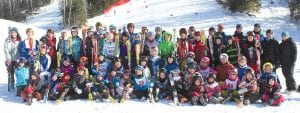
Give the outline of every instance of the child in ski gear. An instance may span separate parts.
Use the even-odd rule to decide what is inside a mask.
[[[293,39],[289,37],[289,34],[286,30],[284,33],[283,31],[281,35],[282,39],[282,42],[281,42],[279,47],[280,51],[280,63],[282,68],[282,72],[285,78],[286,82],[286,86],[288,91],[295,91],[296,89],[296,84],[295,80],[293,76],[294,72],[295,63],[297,59],[297,48],[296,44],[293,40]]]
[[[193,41],[195,37],[195,33],[196,31],[194,26],[190,26],[188,29],[188,36],[187,37],[188,41]]]
[[[275,77],[271,76],[269,78],[268,76],[267,83],[265,90],[266,88],[266,90],[263,95],[262,94],[261,100],[268,105],[273,106],[278,106],[282,103],[283,103],[285,99],[284,98],[280,93],[280,91],[281,87],[279,83],[277,83]]]
[[[58,72],[64,73],[70,76],[74,76],[73,75],[75,72],[73,65],[71,65],[70,61],[71,61],[69,57],[67,56],[63,56],[62,61],[62,65],[59,70]]]
[[[39,62],[38,60],[35,64],[35,70],[33,71],[36,71],[40,73],[39,75],[41,76],[39,77],[41,80],[43,84],[45,84],[49,82],[51,74],[50,71],[51,62],[52,62],[51,58],[48,54],[47,51],[48,49],[46,45],[44,44],[45,45],[41,45],[40,49],[40,53],[38,57],[39,57]]]
[[[216,79],[216,75],[212,73],[211,73],[207,76],[206,81],[207,81],[205,87],[206,92],[207,96],[208,102],[209,103],[217,104],[220,103],[220,99],[219,98],[221,95],[221,88],[217,82]]]
[[[227,43],[227,36],[224,31],[223,32],[224,27],[222,23],[220,23],[219,25],[218,23],[217,29],[216,36],[221,35],[222,43],[222,44],[226,45]]]
[[[244,35],[243,34],[243,28],[242,24],[237,24],[236,27],[236,31],[234,33],[233,37],[239,37],[237,38],[241,41],[245,41],[246,39]]]
[[[213,48],[214,46],[213,51],[213,56],[211,56],[211,59],[214,59],[214,62],[211,64],[216,67],[219,63],[220,65],[220,59],[219,58],[222,53],[222,51],[225,47],[222,43],[222,39],[221,35],[216,35],[214,44]]]
[[[155,27],[155,35],[154,39],[158,42],[160,43],[163,39],[162,38],[162,28],[160,27]]]
[[[241,44],[241,52],[247,59],[247,65],[249,65],[255,72],[256,73],[260,72],[260,63],[261,65],[260,56],[261,52],[260,41],[256,39],[254,39],[254,35],[252,31],[248,31],[247,34],[247,40],[242,43]]]
[[[259,77],[258,81],[260,89],[259,92],[260,90],[260,94],[263,94],[264,93],[266,89],[265,90],[266,86],[265,86],[267,83],[267,78],[271,76],[273,76],[275,78],[276,82],[280,84],[280,82],[278,76],[274,71],[273,73],[273,65],[270,63],[268,62],[264,64],[263,67],[263,71]]]
[[[89,68],[87,67],[88,66],[88,58],[84,56],[79,59],[79,66],[77,67],[78,68],[79,66],[83,66],[85,68],[85,71],[84,71],[85,73],[84,74],[87,77],[88,76],[91,75],[89,74]],[[78,69],[77,69],[78,70]]]
[[[207,104],[205,91],[205,87],[204,82],[201,75],[199,76],[195,76],[194,75],[193,80],[190,92],[191,101],[192,105],[199,105],[206,106]]]
[[[97,53],[98,55],[103,53],[103,46],[105,42],[106,38],[105,40],[105,33],[106,33],[104,29],[103,30],[103,26],[102,23],[98,22],[96,24],[96,32],[95,30],[94,35],[97,40],[98,44],[97,43],[98,47],[98,52]]]
[[[52,74],[51,79],[49,83],[46,88],[49,88],[48,99],[51,100],[55,100],[59,98],[59,92],[58,88],[60,80],[63,75],[63,73],[61,73],[55,72],[57,73]]]
[[[33,72],[30,76],[30,78],[29,82],[27,86],[24,90],[24,91],[21,92],[21,97],[22,97],[24,102],[27,102],[27,105],[31,105],[32,103],[32,99],[35,98],[38,100],[42,100],[43,99],[43,95],[41,89],[42,91],[41,86],[42,88],[42,83],[39,78],[39,74],[37,72]]]
[[[122,59],[122,64],[125,68],[129,68],[129,66],[131,66],[131,43],[129,39],[129,36],[127,32],[123,32],[121,36],[121,39],[119,47],[120,49],[120,56]]]
[[[80,66],[77,68],[77,72],[79,73],[75,73],[73,77],[72,77],[70,81],[72,84],[71,91],[72,89],[72,98],[77,99],[78,99],[82,98],[87,97],[87,92],[86,88],[87,78],[85,75],[86,68],[84,66]]]
[[[63,56],[67,56],[71,57],[70,48],[71,38],[69,38],[67,37],[67,33],[66,31],[62,31],[61,33],[61,37],[60,35],[59,40],[57,48],[57,61],[58,59],[57,64],[58,68],[60,68],[62,62],[63,62],[62,58]]]
[[[111,33],[106,33],[106,39],[107,39],[103,46],[103,53],[106,57],[106,58],[111,60],[115,57],[118,57],[119,56],[119,52],[120,52],[118,47],[114,46],[117,44],[114,42],[114,35]]]
[[[71,30],[71,35],[73,35],[69,37],[71,41],[70,42],[71,59],[75,66],[78,66],[79,62],[80,56],[83,55],[83,44],[82,40],[78,35],[78,28],[76,27],[72,27]]]
[[[249,69],[253,69],[251,67],[247,65],[247,58],[245,56],[241,56],[238,60],[238,64],[239,64],[237,68],[238,72],[237,75],[238,73],[238,77],[241,81],[244,75],[246,70]]]
[[[96,76],[102,75],[104,78],[108,75],[107,74],[111,67],[111,63],[106,60],[104,55],[102,54],[101,53],[98,57],[98,59],[99,61],[95,63],[94,62],[94,66],[92,66],[91,70],[91,74],[95,75]]]
[[[211,73],[217,74],[215,73],[217,73],[214,69],[209,66],[210,62],[210,61],[209,57],[203,57],[201,60],[199,69],[198,70],[199,73],[201,74],[202,78],[207,78],[207,76]],[[204,79],[204,82],[206,82],[206,79]]]
[[[226,42],[227,44],[223,50],[222,49],[223,53],[227,53],[228,57],[229,57],[228,59],[230,63],[234,66],[237,66],[238,55],[238,51],[239,51],[237,46],[234,42],[234,40],[232,36],[231,35],[227,36],[227,42]]]
[[[195,31],[194,39],[189,41],[189,52],[191,52],[195,53],[195,61],[199,63],[203,57],[207,56],[207,46],[206,46],[204,41],[200,38],[203,38],[201,37],[201,33],[202,32],[198,31],[196,33]]]
[[[171,93],[172,93],[170,89],[170,85],[169,80],[167,76],[168,74],[167,75],[167,70],[165,68],[161,68],[163,69],[160,69],[159,74],[159,76],[157,80],[156,81],[155,87],[157,88],[156,92],[157,96],[156,97],[156,101],[162,100],[165,99],[171,99]]]
[[[167,59],[168,55],[172,53],[173,50],[174,52],[174,44],[172,40],[172,35],[170,33],[164,32],[163,35],[163,40],[159,45],[159,52],[162,59],[165,60]]]
[[[21,90],[22,92],[28,83],[29,77],[29,69],[26,65],[27,61],[26,58],[22,57],[20,57],[17,61],[17,65],[18,65],[16,69],[15,69],[16,85],[17,91],[16,95],[19,96],[20,96],[21,92]]]
[[[239,87],[238,93],[241,95],[240,103],[244,104],[242,105],[247,105],[252,104],[259,100],[260,96],[258,92],[257,80],[254,74],[253,70],[249,69],[247,70],[246,71],[244,77],[242,81],[239,85],[238,87]]]
[[[185,70],[187,70],[184,75],[184,78],[187,80],[188,84],[192,84],[193,80],[193,76],[195,75],[196,71],[198,68],[198,66],[196,62],[191,62],[187,65],[187,69]]]
[[[186,56],[188,52],[188,43],[187,34],[187,30],[185,28],[181,28],[179,31],[180,35],[180,39],[178,40],[177,41],[177,53],[180,60],[180,69],[183,71],[185,67],[186,62],[185,58],[186,60]]]
[[[5,40],[4,47],[5,59],[5,64],[7,67],[9,81],[8,82],[8,90],[10,91],[14,90],[15,79],[14,77],[15,69],[17,66],[17,61],[19,57],[19,54],[18,47],[21,40],[20,34],[18,33],[18,29],[14,27],[9,29],[9,35]]]
[[[141,56],[141,59],[139,65],[140,63],[140,67],[141,65],[144,69],[143,72],[147,79],[147,80],[151,80],[151,81],[156,79],[156,75],[151,75],[150,68],[149,70],[148,63],[148,58],[145,56]]]
[[[55,34],[53,29],[48,29],[47,32],[46,36],[45,36],[40,39],[41,43],[46,45],[47,47],[47,52],[50,57],[52,62],[51,63],[50,69],[56,69],[57,65],[57,63],[56,58],[57,60],[56,51],[57,53],[56,48],[56,37],[54,36]]]
[[[215,33],[216,31],[214,27],[210,27],[208,32],[209,32],[208,38],[206,39],[206,43],[208,51],[209,52],[207,56],[211,59],[210,66],[215,67],[214,62],[215,64],[216,60],[214,57],[214,52],[215,38]]]
[[[148,37],[146,41],[144,46],[144,50],[143,51],[145,56],[149,56],[150,54],[151,48],[155,46],[155,47],[159,47],[160,42],[159,42],[156,40],[155,39],[153,32],[149,31],[151,32],[148,32]]]
[[[130,72],[129,70],[124,70],[123,72],[123,76],[121,78],[120,87],[119,87],[116,89],[118,93],[120,96],[119,102],[129,99],[131,94],[132,94],[133,88],[133,82],[131,77]]]
[[[110,72],[113,71],[115,71],[117,75],[117,76],[121,76],[124,70],[124,67],[122,65],[122,59],[119,57],[116,58],[115,57],[112,63],[113,64],[110,70]]]
[[[172,101],[176,101],[180,100],[179,101],[179,102],[184,103],[188,102],[189,96],[188,92],[190,88],[190,83],[189,85],[183,75],[180,74],[180,70],[178,69],[176,69],[171,71],[171,77],[169,76],[170,81],[172,76],[173,81],[174,79],[174,84],[171,83],[171,86],[173,90],[173,97],[174,99],[178,99],[178,100],[174,100]],[[177,95],[174,95],[174,91],[176,91]]]
[[[89,27],[87,30],[87,36],[83,44],[84,46],[83,50],[84,48],[85,50],[85,56],[89,57],[88,58],[88,63],[87,67],[89,67],[90,68],[94,62],[93,60],[98,57],[97,52],[98,52],[97,47],[94,46],[97,46],[97,42],[95,41],[97,41],[94,36],[94,34],[93,36],[94,32],[93,27]]]
[[[133,77],[134,83],[133,94],[135,94],[138,99],[147,99],[148,93],[149,84],[147,79],[143,72],[144,68],[141,66],[136,66],[135,71],[135,75]]]
[[[149,60],[149,64],[150,72],[152,76],[157,76],[157,74],[159,71],[159,69],[163,67],[163,62],[161,58],[158,54],[158,47],[154,46],[153,46],[150,51],[150,55],[152,55],[147,59]]]
[[[133,41],[131,47],[131,53],[132,57],[131,55],[132,59],[131,62],[131,66],[134,67],[141,64],[138,63],[140,62],[141,48],[141,39],[139,35],[138,34],[133,36]]]
[[[269,62],[274,65],[274,67],[273,71],[275,72],[275,70],[279,67],[280,63],[279,65],[280,55],[279,43],[273,36],[273,31],[269,29],[266,32],[267,37],[266,38],[265,40],[261,42],[261,44],[263,52],[261,56],[261,63],[263,64],[267,62]]]
[[[233,68],[229,70],[228,77],[224,82],[224,84],[220,87],[222,88],[221,95],[224,99],[222,103],[227,103],[225,102],[230,101],[232,100],[236,102],[238,102],[239,98],[238,90],[238,86],[240,83],[241,82],[239,78],[238,77],[237,73],[238,73],[236,68]]]
[[[171,53],[171,55],[170,53],[167,59],[167,62],[165,68],[167,71],[166,75],[169,75],[170,74],[171,70],[178,69],[179,69],[179,66],[177,62],[176,61],[175,56],[176,58],[175,54]]]
[[[102,73],[99,74],[94,77],[96,78],[93,83],[92,92],[94,99],[99,99],[99,101],[103,102],[103,99],[107,99],[109,94],[109,90],[107,86],[108,82],[109,81],[106,81],[104,77],[106,77],[102,75]]]
[[[264,39],[265,41],[265,36],[264,36],[262,31],[261,26],[259,23],[255,23],[257,24],[254,24],[253,32],[256,38],[257,36],[258,38],[258,39],[261,43]]]
[[[219,58],[220,58],[220,63],[216,68],[217,74],[216,78],[217,76],[216,80],[219,82],[224,82],[227,77],[228,79],[228,70],[234,68],[234,67],[228,60],[228,55],[226,53],[222,53]]]

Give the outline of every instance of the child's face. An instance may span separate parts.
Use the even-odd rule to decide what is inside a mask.
[[[242,33],[242,28],[237,28],[236,31],[240,33],[241,31]]]
[[[116,71],[112,71],[111,74],[111,76],[114,76],[112,77],[116,76]]]
[[[253,78],[252,74],[248,73],[245,75],[245,76],[247,80],[252,80]]]
[[[42,53],[40,54],[44,54],[43,55],[47,53],[47,49],[45,48],[41,48],[40,52]]]
[[[104,60],[104,56],[101,55],[98,57],[99,61],[103,61]]]
[[[171,35],[170,37],[169,35],[165,37],[165,41],[170,41],[171,37]]]
[[[238,62],[240,66],[245,66],[247,64],[246,60],[239,60]]]
[[[26,63],[20,62],[19,65],[21,67],[23,67],[25,64]]]
[[[156,48],[152,48],[150,52],[151,56],[157,56],[158,54],[158,50]]]
[[[209,64],[206,62],[201,62],[201,66],[204,67],[208,67]]]
[[[221,43],[221,39],[217,39],[216,42],[217,45],[220,45]]]
[[[116,61],[114,65],[116,68],[120,68],[121,66],[121,62],[117,61],[117,63]]]
[[[141,61],[141,66],[145,67],[147,63],[146,61]]]
[[[228,61],[224,58],[220,59],[220,61],[222,64],[226,64],[227,62]]]
[[[122,36],[122,39],[124,42],[128,40],[128,37],[126,36]]]
[[[210,77],[209,79],[208,77],[208,82],[213,83],[215,81],[214,78]]]
[[[33,31],[29,31],[28,33],[27,31],[27,36],[30,37],[34,36],[33,35]]]
[[[196,80],[194,84],[197,86],[201,85],[201,81],[200,80]]]
[[[103,77],[101,76],[97,76],[98,81],[99,80],[102,80]]]
[[[70,65],[69,64],[69,61],[65,61],[67,60],[63,61],[63,65],[66,66]]]
[[[57,80],[57,76],[52,76],[51,79],[52,81],[56,81]]]
[[[124,74],[123,76],[125,80],[128,80],[129,78],[129,74]]]
[[[160,73],[159,76],[162,80],[163,79],[165,78],[165,73]]]
[[[144,73],[140,70],[136,70],[136,74],[138,75],[142,75]]]
[[[254,39],[254,37],[252,36],[247,36],[247,40],[250,42],[252,42]]]
[[[169,57],[168,60],[168,64],[169,64],[173,63],[174,59]]]
[[[88,32],[88,36],[90,37],[93,36],[93,32]]]
[[[275,83],[276,82],[272,79],[271,78],[268,82],[269,85],[274,85]]]
[[[38,79],[37,78],[35,75],[31,75],[31,79],[34,80]]]
[[[183,33],[179,36],[181,36],[181,38],[185,39],[187,35],[188,34]]]
[[[269,72],[268,73],[272,72],[272,70],[271,66],[266,66],[265,68],[265,72]]]
[[[84,70],[79,70],[78,73],[80,75],[84,75]]]
[[[77,36],[78,34],[78,32],[74,31],[72,31],[71,34],[73,36]]]
[[[230,38],[227,42],[229,42],[227,43],[231,45],[233,42],[232,38],[231,40]]]
[[[188,68],[188,72],[191,74],[195,73],[195,69],[193,68]]]
[[[201,36],[195,36],[195,39],[199,41],[200,39],[201,41]]]

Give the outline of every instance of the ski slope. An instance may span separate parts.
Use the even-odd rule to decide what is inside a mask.
[[[279,40],[280,31],[286,30],[290,32],[290,35],[298,41],[297,45],[298,49],[298,58],[295,69],[295,77],[298,84],[300,83],[300,28],[300,24],[289,21],[288,10],[285,6],[278,4],[280,0],[273,0],[276,4],[269,4],[269,0],[262,0],[262,8],[258,14],[257,12],[256,17],[245,16],[242,14],[232,14],[225,10],[213,0],[172,0],[172,2],[165,0],[132,0],[128,3],[113,9],[108,14],[102,15],[88,20],[88,25],[93,25],[97,22],[100,21],[108,25],[113,23],[119,27],[126,25],[126,23],[131,22],[135,23],[137,30],[142,26],[149,26],[152,31],[155,26],[161,26],[165,29],[171,32],[173,28],[179,29],[181,27],[185,27],[193,25],[198,29],[203,28],[206,30],[211,26],[215,26],[219,23],[224,23],[226,34],[232,34],[237,23],[242,23],[244,27],[244,32],[252,29],[254,23],[261,23],[263,29],[272,28],[275,32],[275,37]],[[223,105],[209,105],[205,107],[197,106],[191,106],[186,104],[179,106],[173,106],[171,101],[167,101],[156,103],[141,102],[136,100],[131,100],[121,104],[116,104],[108,102],[103,102],[105,103],[83,100],[76,100],[64,102],[59,105],[55,105],[54,102],[43,104],[40,102],[34,102],[32,106],[27,106],[23,103],[21,98],[15,96],[15,93],[7,92],[7,77],[4,62],[4,55],[3,52],[0,56],[0,61],[4,65],[0,65],[0,68],[3,73],[0,77],[0,111],[3,113],[38,113],[46,112],[69,113],[92,113],[94,112],[101,113],[182,113],[186,112],[191,113],[207,112],[210,113],[255,113],[297,113],[300,109],[300,93],[294,93],[290,96],[284,95],[287,101],[279,107],[267,107],[257,104],[240,108],[233,104]],[[36,39],[38,39],[45,34],[45,30],[49,28],[60,29],[56,25],[54,12],[55,8],[46,10],[50,12],[48,16],[38,16],[43,13],[33,16],[31,19],[24,23],[19,23],[6,20],[0,19],[0,36],[4,40],[7,36],[7,27],[14,26],[18,28],[24,40],[25,36],[25,31],[27,27],[33,27]],[[279,69],[278,71],[281,82],[285,90],[285,81]],[[54,7],[55,1],[51,4],[40,9]],[[3,50],[4,41],[0,41],[0,49]],[[115,16],[113,13],[114,9],[116,12]]]

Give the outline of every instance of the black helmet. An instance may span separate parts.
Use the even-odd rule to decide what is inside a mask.
[[[210,73],[206,78],[206,79],[209,84],[208,80],[209,78],[213,78],[215,82],[216,80],[216,75],[214,73]],[[211,83],[210,82],[210,84],[211,84]]]

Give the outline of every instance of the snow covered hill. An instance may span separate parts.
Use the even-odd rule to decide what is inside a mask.
[[[279,40],[280,31],[287,30],[298,42],[298,58],[295,70],[295,77],[298,84],[300,83],[300,24],[289,21],[288,10],[285,6],[278,4],[280,0],[273,0],[276,4],[269,4],[271,0],[262,0],[262,8],[255,19],[255,17],[244,16],[240,14],[232,14],[226,11],[213,0],[131,0],[130,2],[122,6],[112,9],[110,13],[90,19],[89,20],[89,25],[93,25],[98,21],[105,23],[107,25],[114,24],[120,27],[126,25],[127,22],[135,22],[138,30],[142,26],[149,26],[151,31],[156,26],[160,26],[169,31],[176,27],[178,29],[183,26],[185,27],[193,25],[198,29],[203,28],[206,30],[211,26],[215,26],[219,23],[224,23],[227,34],[233,33],[236,23],[242,23],[244,27],[244,31],[252,30],[254,23],[261,23],[264,30],[265,29],[270,28],[274,29],[276,38]],[[239,108],[232,104],[226,105],[209,105],[205,107],[197,106],[191,106],[186,104],[177,107],[173,106],[171,101],[166,101],[152,104],[135,100],[126,101],[124,104],[115,104],[108,102],[100,103],[92,101],[78,100],[64,102],[59,105],[55,105],[52,101],[43,105],[41,102],[34,102],[32,106],[26,106],[19,97],[15,97],[15,93],[7,92],[7,77],[4,64],[4,56],[1,52],[0,58],[2,74],[0,77],[0,111],[4,113],[38,113],[46,112],[69,113],[88,113],[90,112],[111,113],[180,113],[187,112],[192,113],[197,112],[220,113],[224,112],[237,113],[262,113],[297,113],[300,109],[300,93],[294,93],[289,96],[285,95],[287,101],[279,107],[264,107],[258,104],[245,107]],[[18,28],[24,39],[26,27],[33,27],[34,29],[36,38],[39,39],[46,31],[49,27],[58,29],[56,17],[54,13],[56,9],[50,7],[55,7],[54,3],[44,7],[48,10],[42,10],[40,12],[49,11],[48,16],[41,14],[32,17],[32,19],[22,24],[6,20],[0,19],[0,36],[4,40],[7,36],[7,27],[14,26]],[[284,86],[285,82],[280,70],[279,72],[281,82]],[[3,50],[3,45],[4,41],[0,41],[0,50]],[[114,9],[117,13],[114,15]]]

